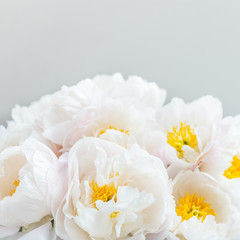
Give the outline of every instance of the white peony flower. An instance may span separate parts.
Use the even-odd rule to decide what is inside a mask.
[[[175,178],[173,182],[173,194],[176,204],[176,210],[175,225],[171,231],[180,239],[191,240],[203,240],[214,239],[218,240],[235,239],[240,239],[239,226],[240,214],[233,205],[230,197],[226,192],[222,190],[216,180],[209,175],[198,171],[193,172],[188,170],[184,172],[180,172]]]
[[[147,120],[152,118],[155,113],[155,109],[163,103],[166,95],[165,91],[160,89],[153,83],[148,83],[137,77],[130,77],[126,82],[119,73],[112,76],[100,76],[93,79],[98,98],[94,96],[92,101],[75,114],[73,115],[71,120],[63,122],[51,128],[46,129],[43,134],[46,138],[63,147],[63,152],[68,150],[78,140],[86,136],[93,136],[102,138],[116,143],[125,147],[130,147],[133,143],[137,142],[136,138],[139,133],[144,130]]]
[[[27,139],[21,147],[10,147],[5,149],[0,155],[0,232],[0,238],[13,234],[19,231],[20,228],[27,228],[29,224],[40,221],[45,216],[51,214],[48,184],[48,169],[57,159],[54,153],[43,144],[33,139]]]
[[[167,173],[161,161],[160,160],[135,146],[128,151],[118,145],[96,138],[85,138],[75,144],[68,154],[64,154],[61,158],[65,158],[68,163],[68,189],[66,194],[57,211],[53,214],[54,216],[57,235],[64,239],[93,239],[97,240],[104,239],[145,239],[144,235],[148,232],[159,232],[169,228],[171,220],[171,213],[174,209],[173,201],[171,197]],[[63,185],[67,180],[60,176]],[[61,194],[52,193],[57,196],[61,196]],[[55,202],[59,202],[58,198]]]
[[[225,136],[224,133],[219,130],[222,117],[222,110],[221,103],[216,99],[210,96],[206,96],[186,105],[182,99],[175,98],[168,104],[162,108],[160,110],[157,117],[157,123],[150,129],[146,131],[146,136],[142,137],[148,140],[152,136],[152,140],[145,144],[148,151],[153,154],[160,157],[164,162],[166,167],[169,167],[168,170],[170,177],[174,177],[180,170],[188,168],[194,169],[210,158],[209,156],[217,158],[221,153],[219,145]]]
[[[162,105],[166,96],[166,91],[157,87],[156,83],[149,83],[138,77],[130,77],[125,81],[120,73],[112,76],[105,75],[96,77],[92,80],[88,79],[81,82],[75,86],[69,87],[64,87],[58,92],[52,95],[46,96],[39,101],[34,103],[29,107],[21,107],[17,106],[12,113],[14,121],[10,123],[12,129],[24,129],[27,137],[34,131],[44,135],[43,136],[55,144],[55,149],[59,148],[63,148],[61,152],[68,151],[73,144],[80,139],[86,136],[95,136],[100,135],[100,137],[117,143],[126,147],[130,146],[135,142],[136,134],[143,130],[146,119],[150,119],[155,115],[156,109]],[[21,138],[26,135],[21,133],[15,136],[21,143]],[[18,130],[13,132],[19,132]]]
[[[225,129],[228,128],[227,133],[230,134],[225,134],[224,145],[222,153],[218,158],[211,158],[206,162],[201,165],[200,170],[206,172],[214,177],[220,185],[231,197],[231,199],[235,206],[240,210],[240,191],[239,193],[240,185],[240,115],[234,118],[228,117],[223,120],[221,125],[225,125]]]

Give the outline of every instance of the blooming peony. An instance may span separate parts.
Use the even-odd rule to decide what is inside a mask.
[[[28,228],[28,225],[39,221],[44,217],[51,214],[48,184],[48,169],[56,160],[56,156],[51,151],[51,150],[41,143],[33,139],[28,139],[23,143],[21,147],[10,147],[5,149],[0,155],[0,232],[0,237],[4,237],[15,233],[22,229]]]
[[[154,128],[151,129],[145,138],[152,134],[153,136],[151,143],[151,145],[147,144],[147,149],[153,154],[160,157],[164,162],[168,170],[170,177],[174,177],[181,169],[194,169],[199,166],[204,162],[208,161],[210,157],[218,158],[221,153],[219,150],[219,144],[224,137],[224,134],[216,134],[221,131],[217,129],[221,128],[222,114],[222,109],[221,104],[218,99],[216,99],[210,96],[206,96],[186,105],[181,99],[175,98],[168,104],[159,110]]]
[[[52,95],[45,96],[39,101],[34,103],[29,107],[15,107],[12,113],[14,121],[10,122],[13,129],[18,129],[14,132],[20,132],[16,137],[20,141],[22,136],[20,129],[22,129],[30,135],[32,131],[42,134],[48,140],[59,146],[64,149],[60,152],[68,151],[71,146],[77,141],[85,136],[96,136],[102,129],[106,131],[108,135],[104,137],[127,146],[132,143],[136,133],[140,132],[143,128],[147,117],[151,118],[159,107],[164,103],[166,95],[166,91],[159,88],[155,83],[149,83],[138,77],[130,77],[126,82],[123,78],[121,74],[115,74],[112,76],[96,76],[93,80],[87,79],[72,87],[63,87],[62,90]],[[126,136],[121,136],[113,130],[117,130],[131,134],[130,139],[126,139]],[[109,128],[114,135],[109,137]]]
[[[240,215],[239,213],[232,203],[230,196],[223,191],[218,183],[208,174],[197,171],[193,172],[189,170],[184,172],[180,172],[174,179],[173,184],[173,194],[176,204],[176,208],[175,225],[172,230],[179,239],[194,240],[203,240],[214,239],[218,240],[223,239],[240,239],[240,233],[238,225],[240,220]]]
[[[63,182],[68,181],[68,190],[63,200],[54,215],[56,226],[56,232],[61,238],[66,239],[130,239],[131,235],[135,239],[140,239],[140,235],[144,239],[144,235],[148,232],[159,232],[169,228],[171,220],[171,213],[174,208],[169,186],[167,173],[161,161],[135,146],[128,150],[109,142],[100,139],[90,138],[86,138],[76,143],[67,155],[63,156],[68,163],[68,180],[62,179]]]
[[[228,117],[223,119],[223,124],[227,130],[227,134],[225,134],[224,145],[222,141],[221,145],[223,145],[223,150],[220,152],[222,153],[217,159],[213,157],[206,162],[204,162],[200,168],[200,170],[206,172],[215,178],[218,183],[220,183],[221,188],[228,193],[231,197],[231,199],[235,206],[240,210],[240,194],[239,190],[240,186],[240,130],[240,116],[234,117],[236,118]]]

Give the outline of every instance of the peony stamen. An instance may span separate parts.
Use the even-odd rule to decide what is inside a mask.
[[[107,132],[106,131],[109,129],[112,129],[126,134],[129,135],[129,130],[119,129],[115,127],[110,125],[109,128],[105,129],[101,129],[98,134],[98,137],[103,134]]]
[[[117,187],[116,189],[114,185],[104,185],[100,187],[96,184],[94,180],[91,180],[93,181],[89,184],[93,191],[92,198],[92,203],[94,203],[98,200],[102,200],[100,201],[106,202],[114,198],[115,203],[117,199]]]
[[[216,214],[214,210],[211,207],[209,203],[204,202],[204,198],[202,197],[197,197],[195,193],[193,195],[189,195],[189,193],[187,193],[187,195],[178,200],[178,206],[176,206],[176,212],[178,216],[181,216],[182,220],[182,221],[187,220],[189,220],[191,217],[196,216],[199,220],[202,219],[202,223],[205,220],[206,216],[211,215],[216,216]]]
[[[225,177],[229,179],[240,178],[240,156],[236,154],[233,158],[232,163],[231,161],[231,166],[227,169],[225,170],[224,175]]]
[[[110,218],[116,218],[118,216],[119,212],[119,211],[115,212],[112,212],[110,216]]]
[[[173,128],[173,132],[167,132],[167,143],[174,147],[178,153],[178,157],[181,158],[183,158],[184,152],[182,149],[183,145],[187,145],[192,148],[196,148],[198,145],[197,138],[194,132],[194,129],[191,129],[190,126],[185,123],[181,122],[180,123],[180,127],[178,130],[176,125]]]
[[[10,191],[10,196],[11,196],[16,192],[16,188],[19,186],[20,180],[19,179],[14,181],[15,188],[14,189]]]

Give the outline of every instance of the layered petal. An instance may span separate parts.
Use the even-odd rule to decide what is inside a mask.
[[[17,231],[22,227],[28,227],[29,224],[40,221],[44,216],[51,214],[48,183],[48,170],[57,158],[53,152],[43,144],[33,139],[28,139],[23,143],[22,147],[10,147],[3,151],[0,156],[0,190],[0,225],[2,228],[17,229]],[[0,234],[4,233],[3,229]]]
[[[76,143],[67,156],[68,162],[68,190],[55,215],[56,223],[56,231],[59,236],[63,238],[77,239],[76,236],[81,236],[82,239],[114,239],[124,239],[133,235],[137,232],[144,234],[148,232],[159,232],[168,228],[171,221],[171,214],[174,208],[173,200],[170,194],[170,188],[166,171],[161,161],[135,146],[128,151],[118,145],[96,138],[87,138]]]

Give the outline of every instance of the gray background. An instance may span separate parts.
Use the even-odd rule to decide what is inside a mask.
[[[53,92],[59,89],[62,84],[71,85],[87,77],[92,77],[97,74],[120,72],[126,77],[133,74],[139,75],[150,81],[155,81],[168,91],[168,102],[173,96],[183,97],[187,102],[206,94],[211,94],[219,98],[223,103],[225,115],[235,115],[240,112],[240,96],[239,92],[240,66],[240,0],[234,0],[134,0],[7,0],[0,0],[0,123],[5,124],[6,120],[10,118],[11,109],[15,104],[28,105],[31,101],[36,100],[42,95]]]

